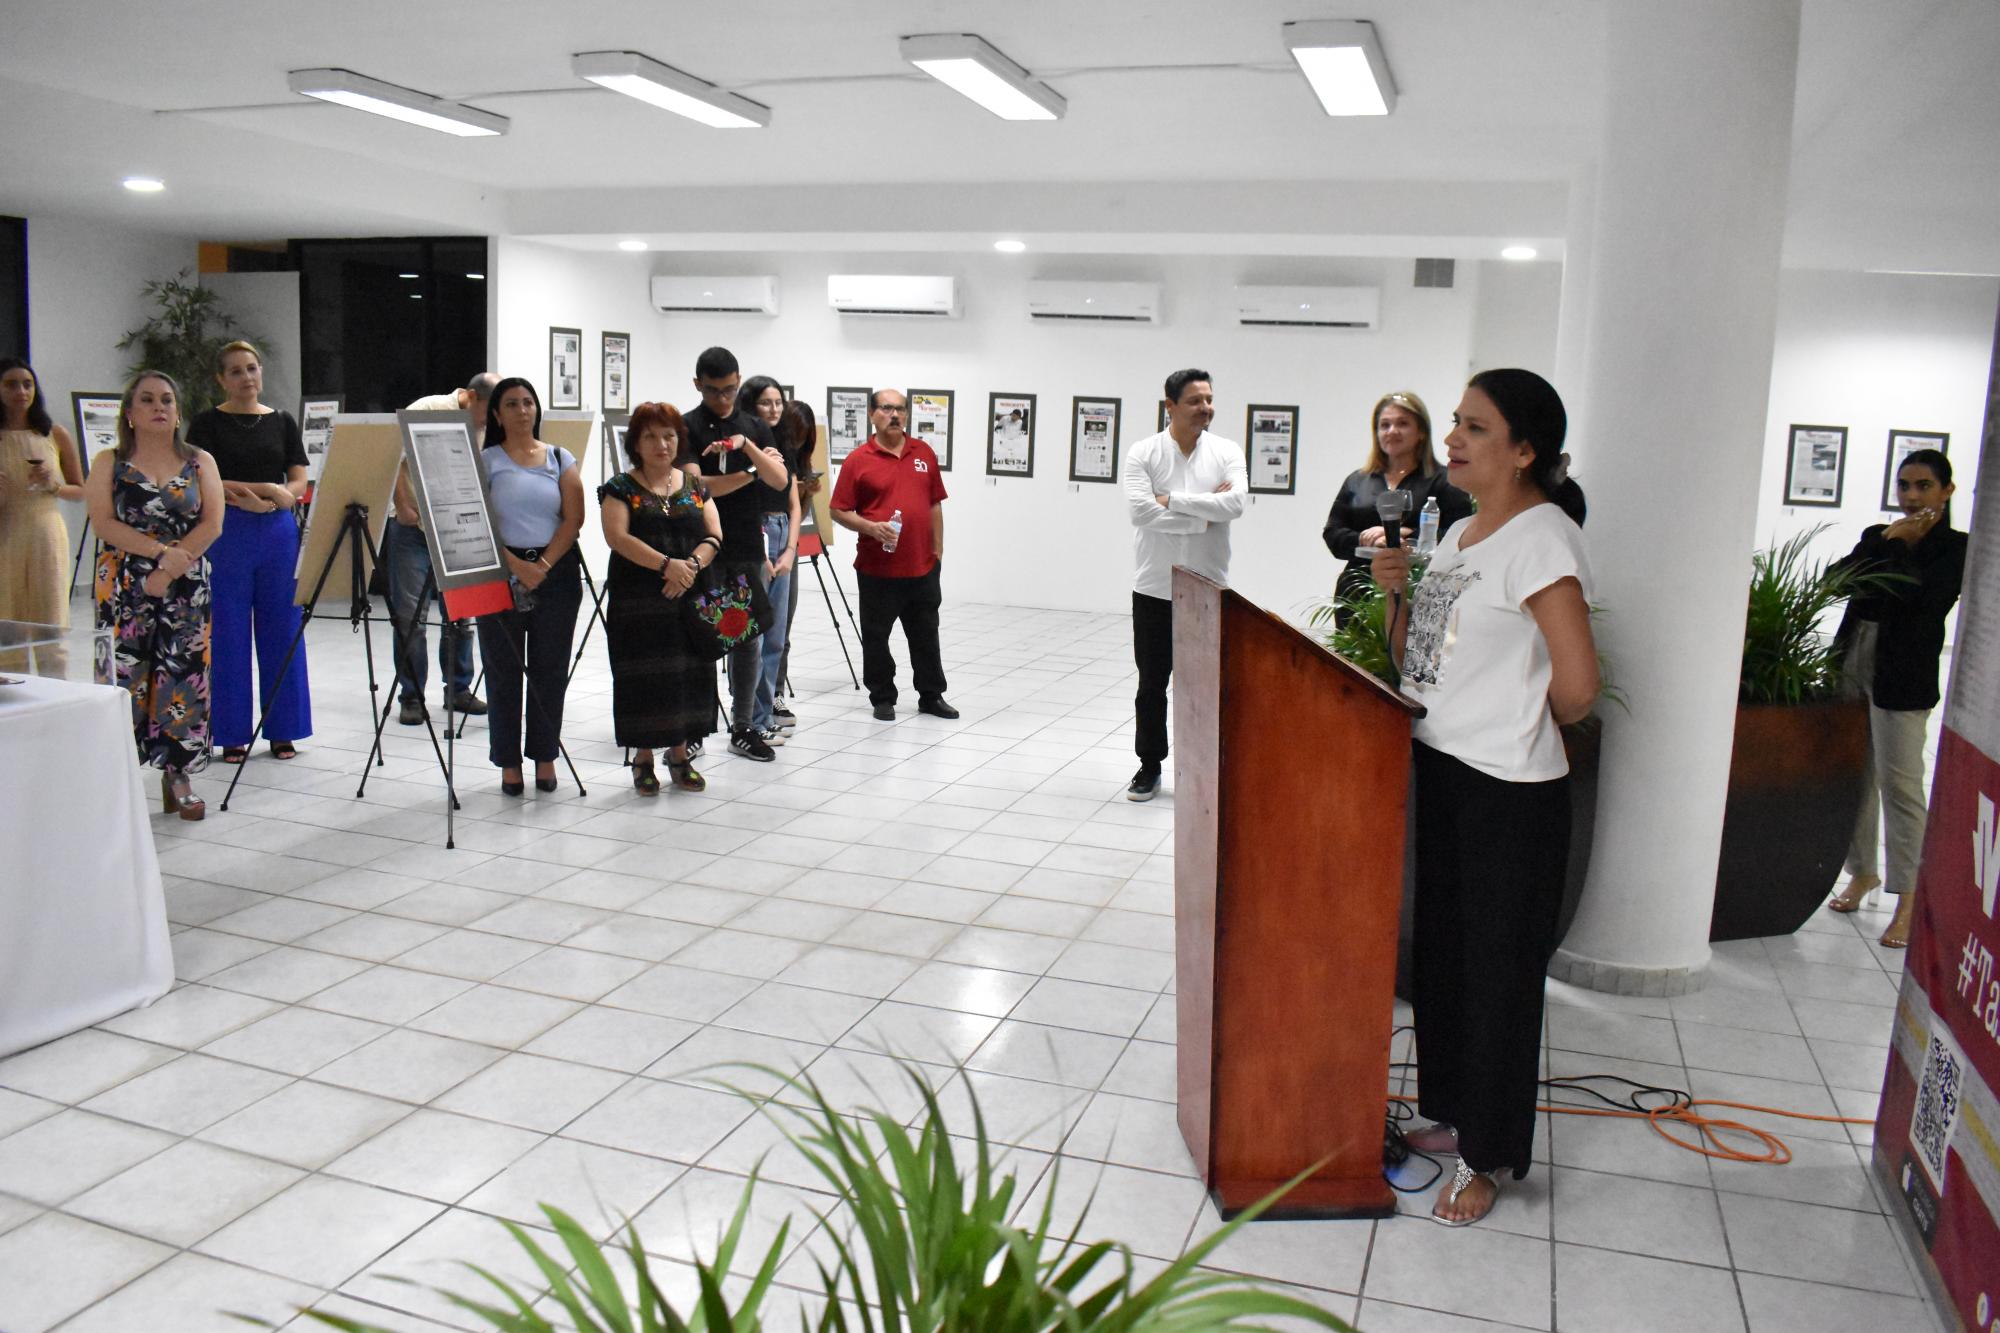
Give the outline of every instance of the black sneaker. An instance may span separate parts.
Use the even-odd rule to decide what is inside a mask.
[[[755,730],[740,730],[732,733],[730,748],[734,753],[759,762],[769,762],[775,759],[775,752],[761,737]]]
[[[400,724],[406,726],[420,725],[425,721],[426,711],[421,699],[414,697],[405,697],[401,700],[398,718]]]
[[[897,718],[894,703],[882,703],[874,706],[873,711],[873,716],[876,720],[887,721],[893,721]]]
[[[1129,783],[1126,794],[1128,800],[1136,802],[1150,801],[1157,794],[1161,779],[1161,768],[1153,765],[1142,765]]]
[[[452,711],[469,716],[484,716],[489,709],[486,703],[468,688],[456,691],[449,700]]]
[[[779,698],[774,701],[773,710],[773,720],[777,729],[784,731],[795,730],[797,723],[796,716],[789,708],[784,698]]]
[[[764,740],[766,744],[775,747],[783,746],[787,739],[784,733],[775,727],[770,728],[758,728],[758,735]]]
[[[949,720],[954,720],[960,717],[960,712],[947,703],[941,695],[920,699],[918,712]]]

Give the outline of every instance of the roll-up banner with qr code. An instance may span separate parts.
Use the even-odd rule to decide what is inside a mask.
[[[1940,1301],[1956,1311],[1961,1329],[2000,1330],[2000,1095],[2000,697],[2000,498],[1981,491],[1969,525],[1970,545],[1906,964],[1874,1135],[1873,1165],[1897,1204],[1891,1216],[1928,1262],[1927,1277]],[[1981,477],[2000,478],[2000,448],[1989,427]],[[1959,476],[1961,503],[1969,478]]]

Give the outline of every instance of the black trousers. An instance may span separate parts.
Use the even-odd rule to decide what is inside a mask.
[[[1135,748],[1142,765],[1160,767],[1169,753],[1167,691],[1173,667],[1172,601],[1135,592],[1132,597],[1134,650],[1137,673]]]
[[[575,547],[555,565],[535,593],[531,609],[479,616],[476,624],[488,691],[489,758],[500,768],[517,767],[522,763],[523,669],[531,692],[526,701],[526,758],[536,762],[553,762],[558,756],[569,660],[581,598],[581,559]]]
[[[895,663],[889,647],[889,632],[900,619],[908,645],[912,675],[920,700],[941,697],[946,689],[938,636],[941,589],[941,561],[926,576],[901,578],[857,574],[864,682],[872,705],[893,704],[898,696]]]
[[[1491,776],[1420,743],[1414,745],[1417,832],[1414,923],[1414,999],[1421,1113],[1458,1128],[1460,1156],[1477,1172],[1510,1168],[1516,1179],[1526,1174],[1532,1155],[1541,1048],[1544,984],[1567,867],[1570,821],[1569,779],[1514,783]]]

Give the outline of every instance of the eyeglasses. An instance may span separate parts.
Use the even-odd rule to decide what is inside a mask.
[[[904,406],[898,405],[888,405],[879,405],[875,410],[887,415],[905,415],[907,410]]]
[[[734,384],[726,384],[718,385],[701,382],[697,382],[700,392],[706,397],[724,397],[733,399],[738,391],[738,386]]]

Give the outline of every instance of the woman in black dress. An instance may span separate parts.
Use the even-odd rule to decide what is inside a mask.
[[[1435,496],[1440,506],[1439,537],[1471,512],[1470,499],[1450,482],[1436,457],[1427,407],[1415,393],[1396,391],[1383,396],[1372,410],[1370,449],[1363,467],[1347,476],[1333,504],[1322,536],[1330,553],[1347,562],[1338,579],[1336,594],[1342,597],[1364,590],[1369,584],[1370,559],[1359,552],[1386,547],[1386,533],[1377,508],[1377,500],[1388,490],[1402,490],[1410,499],[1405,511],[1405,541],[1414,535],[1424,503]]]
[[[694,653],[683,629],[678,599],[720,552],[721,523],[699,482],[699,471],[679,411],[665,403],[642,403],[630,416],[624,446],[631,468],[598,488],[603,532],[611,550],[605,614],[612,677],[615,740],[633,750],[633,782],[640,795],[655,796],[661,788],[654,769],[653,748],[668,748],[672,784],[686,791],[703,791],[706,782],[692,767],[687,745],[710,734],[715,714],[715,666]]]

